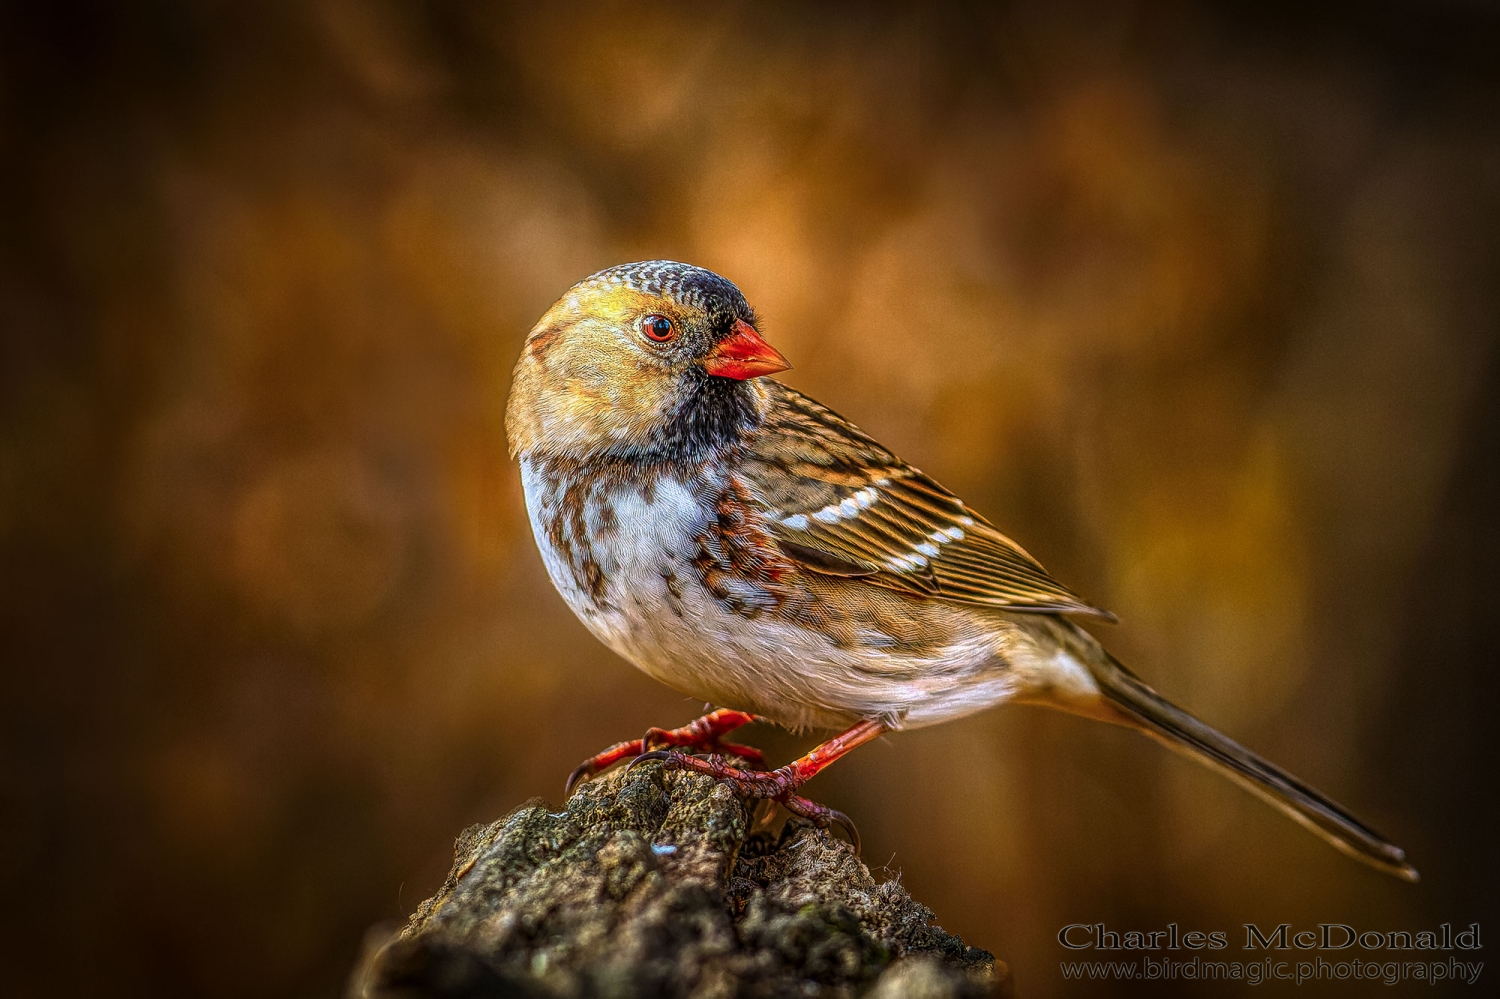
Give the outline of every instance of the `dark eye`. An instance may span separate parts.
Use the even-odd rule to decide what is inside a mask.
[[[656,342],[664,342],[674,339],[676,335],[676,331],[671,321],[666,317],[659,315],[648,315],[642,320],[641,329],[648,338]]]

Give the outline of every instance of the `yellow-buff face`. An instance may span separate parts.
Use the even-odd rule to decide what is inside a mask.
[[[607,269],[575,285],[545,314],[530,333],[515,372],[506,418],[511,453],[648,454],[672,445],[667,438],[691,431],[695,416],[714,418],[717,410],[755,404],[759,395],[749,379],[789,367],[783,357],[759,337],[751,310],[735,286],[708,271],[664,260]]]

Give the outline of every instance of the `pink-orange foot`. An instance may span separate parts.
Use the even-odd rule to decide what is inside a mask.
[[[756,765],[763,763],[763,753],[754,747],[722,742],[722,736],[756,720],[756,715],[722,708],[705,715],[682,727],[670,730],[653,727],[640,739],[618,743],[584,762],[571,773],[565,785],[565,794],[570,796],[577,785],[622,760],[640,757],[643,753],[668,747],[682,747],[705,753],[716,753],[741,757]]]
[[[886,730],[880,721],[863,721],[822,744],[792,763],[771,771],[750,771],[731,766],[719,755],[688,755],[673,749],[659,749],[637,754],[630,767],[649,761],[660,761],[666,769],[699,773],[728,783],[740,797],[777,800],[793,813],[807,818],[822,829],[836,823],[845,830],[857,854],[860,849],[860,839],[852,821],[843,813],[795,794],[804,783],[834,761],[854,748],[877,737]]]

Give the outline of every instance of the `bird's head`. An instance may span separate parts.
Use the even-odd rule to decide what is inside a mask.
[[[651,459],[695,456],[707,448],[727,443],[757,419],[763,395],[752,379],[789,368],[785,358],[758,335],[752,310],[734,284],[708,270],[680,263],[657,260],[616,266],[590,276],[569,289],[530,332],[515,372],[507,412],[507,427],[512,455],[548,453],[585,457],[603,455]]]

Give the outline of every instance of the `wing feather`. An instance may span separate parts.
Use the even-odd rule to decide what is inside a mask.
[[[808,570],[938,599],[1018,610],[1092,615],[1112,620],[1114,615],[1095,607],[1053,579],[1036,560],[934,480],[899,459],[837,414],[780,383],[766,381],[770,397],[766,422],[744,467],[755,493],[766,501],[768,528],[788,557]]]

